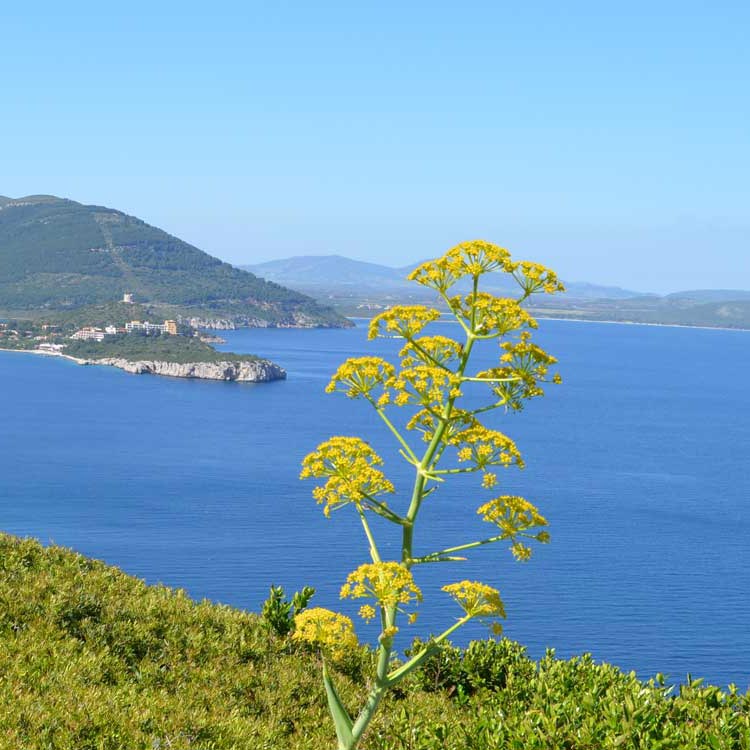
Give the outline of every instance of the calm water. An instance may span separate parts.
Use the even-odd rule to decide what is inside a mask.
[[[646,677],[661,671],[680,681],[688,671],[718,684],[750,684],[750,470],[747,459],[750,448],[750,333],[544,321],[538,339],[560,357],[565,384],[531,403],[522,415],[498,415],[495,424],[516,439],[526,458],[527,470],[501,474],[502,489],[534,499],[551,522],[552,544],[539,548],[529,565],[517,564],[501,546],[481,549],[461,568],[437,565],[417,571],[427,599],[416,632],[438,631],[458,613],[445,594],[434,591],[444,582],[474,577],[501,588],[508,608],[507,634],[527,645],[535,657],[551,646],[564,656],[586,652]],[[300,459],[329,434],[366,434],[387,460],[387,469],[403,491],[409,477],[364,403],[322,393],[331,372],[344,357],[368,351],[363,328],[340,331],[250,330],[228,333],[228,349],[266,354],[289,370],[287,382],[245,385],[133,376],[111,368],[89,367],[27,355],[0,352],[3,427],[0,437],[2,529],[69,546],[151,581],[185,588],[190,594],[257,610],[272,581],[290,588],[314,585],[318,605],[353,610],[338,603],[336,593],[346,573],[365,559],[362,532],[346,510],[326,520],[297,476]],[[492,528],[478,520],[473,510],[490,495],[466,483],[442,488],[428,501],[418,539],[423,552],[480,537]],[[380,528],[383,548],[397,555],[398,542],[386,543],[387,526]],[[456,641],[485,633],[478,626]],[[377,343],[383,354],[394,350],[390,342]]]

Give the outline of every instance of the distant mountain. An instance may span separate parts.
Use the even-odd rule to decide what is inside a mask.
[[[400,268],[355,260],[339,255],[299,256],[241,267],[266,278],[300,290],[315,293],[322,291],[341,292],[347,289],[355,289],[359,292],[376,291],[392,293],[405,290],[415,295],[415,285],[405,278],[421,260]],[[643,292],[634,292],[617,287],[600,285],[584,282],[566,282],[567,298],[584,299],[622,299],[643,296]],[[508,293],[517,289],[514,283],[506,274],[488,274],[484,280],[484,288]]]
[[[132,293],[135,301],[166,306],[170,313],[209,318],[226,318],[238,324],[305,325],[348,325],[341,316],[304,295],[240,270],[157,228],[117,210],[45,195],[37,195],[18,199],[0,198],[0,310],[14,312],[68,310],[116,301],[126,292]]]
[[[720,290],[705,290],[682,292],[665,296],[641,293],[617,287],[581,282],[565,281],[567,293],[550,297],[541,294],[532,301],[530,309],[537,317],[554,317],[586,320],[713,327],[750,328],[750,291]],[[435,295],[429,290],[406,281],[406,276],[419,262],[398,268],[358,261],[337,255],[295,257],[245,267],[250,270],[332,304],[348,315],[372,315],[393,304],[406,303],[436,303]],[[504,273],[485,275],[482,289],[505,295],[518,293],[516,283]],[[458,289],[465,292],[468,286],[459,284]]]
[[[406,272],[383,265],[355,260],[338,255],[300,256],[240,267],[278,283],[305,285],[354,285],[359,287],[382,286],[382,285],[400,287],[408,285],[405,279]]]
[[[686,300],[709,303],[710,302],[726,302],[745,301],[750,300],[750,291],[746,290],[690,290],[671,294],[665,298],[675,301]]]

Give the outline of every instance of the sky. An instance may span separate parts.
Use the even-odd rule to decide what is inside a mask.
[[[296,255],[333,253],[398,266],[439,254],[457,242],[481,237],[509,248],[515,257],[546,263],[563,277],[657,292],[697,288],[750,288],[750,45],[750,2],[533,2],[301,2],[201,2],[56,3],[6,4],[0,25],[0,194],[12,197],[45,193],[117,208],[164,229],[231,263],[252,263]]]

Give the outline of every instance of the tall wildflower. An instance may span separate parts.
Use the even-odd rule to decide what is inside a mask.
[[[462,553],[502,541],[509,542],[512,555],[521,562],[531,558],[531,542],[548,543],[547,521],[530,501],[514,495],[500,495],[481,504],[477,511],[482,520],[498,528],[492,536],[429,552],[416,550],[414,532],[427,498],[453,474],[478,474],[477,492],[495,489],[499,470],[525,467],[516,442],[499,430],[485,426],[480,419],[493,411],[520,411],[526,400],[543,395],[545,384],[561,382],[558,373],[550,373],[556,359],[530,340],[538,324],[523,305],[532,294],[565,291],[554,272],[538,263],[513,260],[508,250],[482,240],[459,244],[439,258],[419,265],[407,278],[434,291],[456,323],[462,340],[423,331],[441,318],[440,310],[422,305],[397,305],[372,319],[368,336],[403,339],[398,365],[374,356],[351,358],[338,368],[326,390],[368,401],[398,443],[400,455],[415,471],[411,495],[389,506],[383,496],[396,495],[379,455],[359,437],[332,437],[304,459],[301,477],[320,480],[312,493],[327,517],[333,511],[350,506],[359,515],[371,559],[349,574],[341,587],[341,598],[365,599],[358,612],[366,621],[380,619],[376,669],[367,698],[356,717],[351,716],[341,700],[326,665],[357,645],[351,619],[323,609],[304,610],[298,617],[294,637],[320,650],[324,659],[323,678],[340,750],[355,750],[386,692],[425,660],[432,650],[472,618],[486,623],[498,634],[506,611],[498,590],[481,582],[464,580],[442,586],[458,607],[459,615],[442,633],[399,666],[392,663],[399,616],[413,624],[422,595],[412,571],[423,563],[464,561]],[[382,560],[372,514],[390,523],[400,537],[400,559]],[[518,284],[518,297],[501,298],[480,290],[481,276],[494,272],[506,273]],[[488,342],[500,343],[496,365],[473,374],[469,367],[474,346]],[[462,399],[475,388],[489,397],[478,409],[462,405]],[[420,449],[414,443],[414,433],[422,438]]]

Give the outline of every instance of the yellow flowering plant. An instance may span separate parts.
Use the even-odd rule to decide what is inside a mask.
[[[384,693],[422,663],[434,648],[472,618],[489,624],[494,634],[502,631],[499,619],[507,616],[499,591],[483,583],[465,580],[443,586],[462,612],[450,626],[401,665],[393,666],[394,642],[401,615],[413,624],[422,594],[412,575],[416,565],[465,560],[456,554],[501,541],[509,542],[512,555],[521,562],[531,557],[530,541],[548,543],[547,522],[535,506],[521,496],[501,495],[480,505],[477,512],[483,520],[496,526],[498,532],[486,538],[419,555],[415,548],[415,531],[421,511],[430,494],[452,474],[480,474],[479,490],[492,490],[498,482],[496,470],[524,466],[520,452],[511,437],[481,424],[479,416],[494,410],[519,411],[527,399],[542,395],[544,383],[560,383],[560,376],[549,372],[557,360],[530,340],[537,323],[523,306],[531,294],[565,291],[553,271],[535,263],[513,261],[509,251],[482,240],[459,244],[439,258],[421,264],[408,278],[437,292],[462,333],[461,341],[442,335],[422,335],[425,328],[441,319],[439,310],[420,305],[398,305],[372,319],[368,336],[403,339],[398,366],[374,355],[349,359],[338,368],[326,390],[367,401],[397,441],[400,454],[415,472],[410,499],[391,507],[383,497],[396,494],[394,486],[382,470],[383,460],[368,443],[358,437],[331,437],[304,459],[301,477],[321,480],[312,493],[327,515],[346,506],[358,514],[372,559],[349,574],[341,590],[341,598],[365,599],[358,613],[367,622],[379,618],[376,667],[367,697],[357,716],[351,716],[341,700],[326,665],[358,644],[350,618],[318,607],[298,614],[294,638],[317,647],[323,656],[323,679],[340,750],[354,750],[374,717]],[[400,560],[382,560],[371,520],[373,513],[395,526],[401,542]],[[482,275],[502,271],[518,282],[519,294],[516,299],[500,298],[479,289]],[[498,365],[473,374],[469,364],[476,344],[499,343]],[[489,395],[487,403],[477,409],[460,405],[470,389],[480,388]],[[455,285],[468,280],[470,292],[455,295]],[[393,413],[405,408],[411,414],[400,421]],[[421,434],[422,448],[418,449],[409,435]]]

